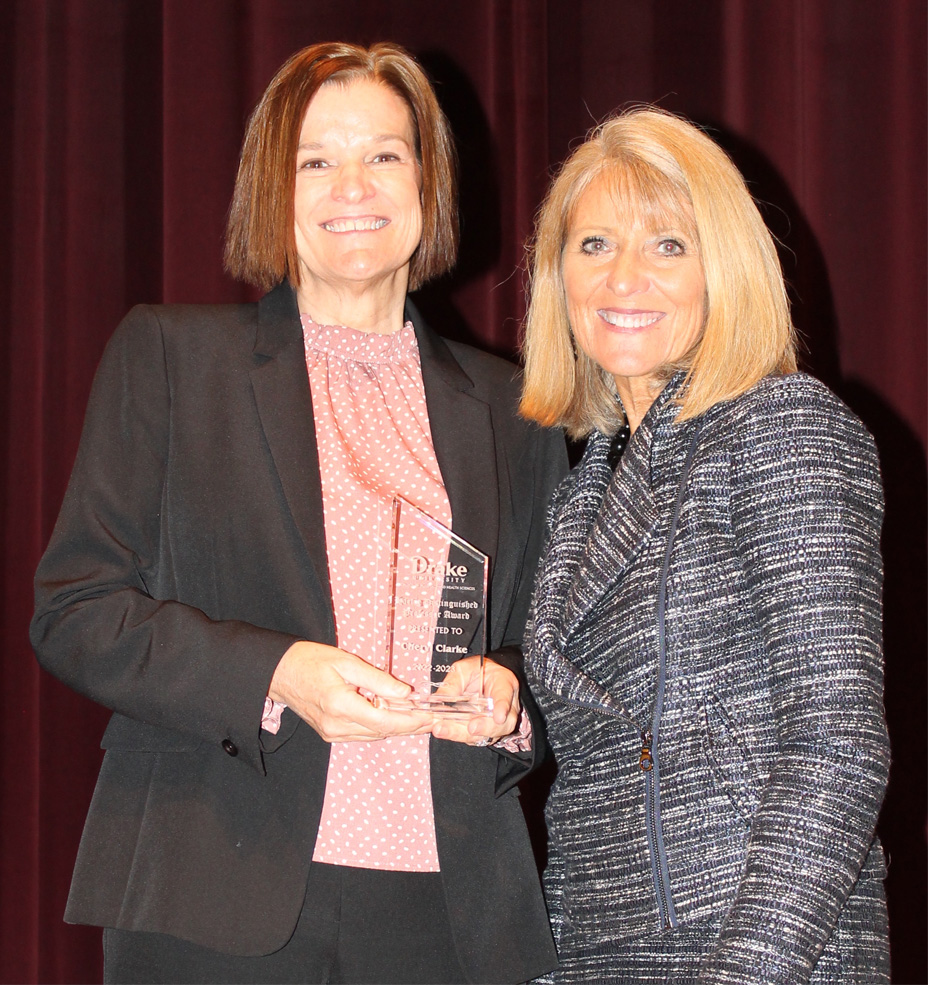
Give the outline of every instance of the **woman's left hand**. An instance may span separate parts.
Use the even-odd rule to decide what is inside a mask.
[[[483,694],[493,699],[492,715],[477,716],[466,721],[438,719],[431,731],[434,737],[479,746],[484,746],[512,733],[516,728],[520,710],[519,681],[512,671],[488,658],[483,659]],[[450,695],[465,694],[479,694],[481,689],[481,669],[479,656],[470,656],[457,661],[452,665],[437,693]]]

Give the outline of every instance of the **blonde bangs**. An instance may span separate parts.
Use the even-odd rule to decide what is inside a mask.
[[[636,226],[654,233],[676,228],[699,247],[699,236],[689,190],[681,172],[679,177],[668,175],[644,159],[623,153],[615,159],[604,162],[599,173],[615,206],[619,222],[630,228]]]

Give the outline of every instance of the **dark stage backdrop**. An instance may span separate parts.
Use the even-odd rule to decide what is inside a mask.
[[[463,257],[455,278],[429,290],[421,302],[439,330],[511,354],[524,308],[523,246],[551,168],[595,121],[625,102],[652,101],[707,125],[740,164],[781,243],[810,367],[843,395],[878,437],[889,501],[885,533],[887,704],[895,753],[893,775],[880,827],[889,851],[895,982],[928,982],[924,954],[926,852],[925,451],[925,81],[926,15],[923,0],[393,0],[4,0],[0,7],[0,175],[0,315],[3,319],[3,561],[0,701],[0,980],[7,982],[86,982],[100,979],[100,932],[60,922],[73,859],[101,755],[98,745],[107,714],[38,671],[26,639],[32,572],[50,533],[72,462],[93,370],[109,334],[130,305],[142,301],[235,301],[247,295],[221,271],[222,236],[244,121],[282,59],[301,46],[321,40],[398,40],[417,54],[432,73],[459,140],[462,169]]]

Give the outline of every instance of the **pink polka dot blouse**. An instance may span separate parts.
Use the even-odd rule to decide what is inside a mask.
[[[450,506],[432,443],[417,344],[411,322],[392,335],[362,333],[347,327],[317,325],[307,314],[301,315],[322,481],[325,533],[338,646],[384,668],[389,592],[390,535],[393,497],[397,493],[446,525],[451,526]],[[332,744],[323,810],[314,855],[316,861],[366,868],[413,871],[439,871],[430,785],[429,735]],[[408,680],[402,668],[394,667],[394,674]]]

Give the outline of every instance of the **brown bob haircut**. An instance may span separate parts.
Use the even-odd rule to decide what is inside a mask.
[[[452,269],[456,258],[458,239],[455,154],[450,130],[427,76],[409,53],[393,43],[379,43],[367,48],[343,42],[314,44],[292,55],[274,77],[251,116],[245,136],[227,228],[225,266],[231,275],[267,291],[287,277],[295,288],[301,283],[294,231],[294,193],[299,135],[306,109],[316,92],[325,84],[348,84],[361,78],[387,86],[401,97],[410,109],[420,170],[423,223],[421,240],[411,260],[409,291]]]
[[[718,402],[740,396],[768,374],[796,371],[795,340],[784,282],[774,243],[740,173],[722,149],[691,122],[650,106],[636,106],[604,122],[568,158],[554,180],[537,217],[531,268],[531,295],[523,342],[525,369],[521,414],[542,424],[564,426],[573,437],[584,437],[594,429],[613,434],[625,420],[613,379],[575,344],[569,320],[562,273],[563,252],[578,201],[594,179],[604,177],[622,220],[652,228],[678,225],[695,239],[706,282],[705,322],[698,342],[681,361],[661,368],[654,382],[658,387],[676,371],[686,370],[686,383],[679,398],[679,421],[699,416]]]

